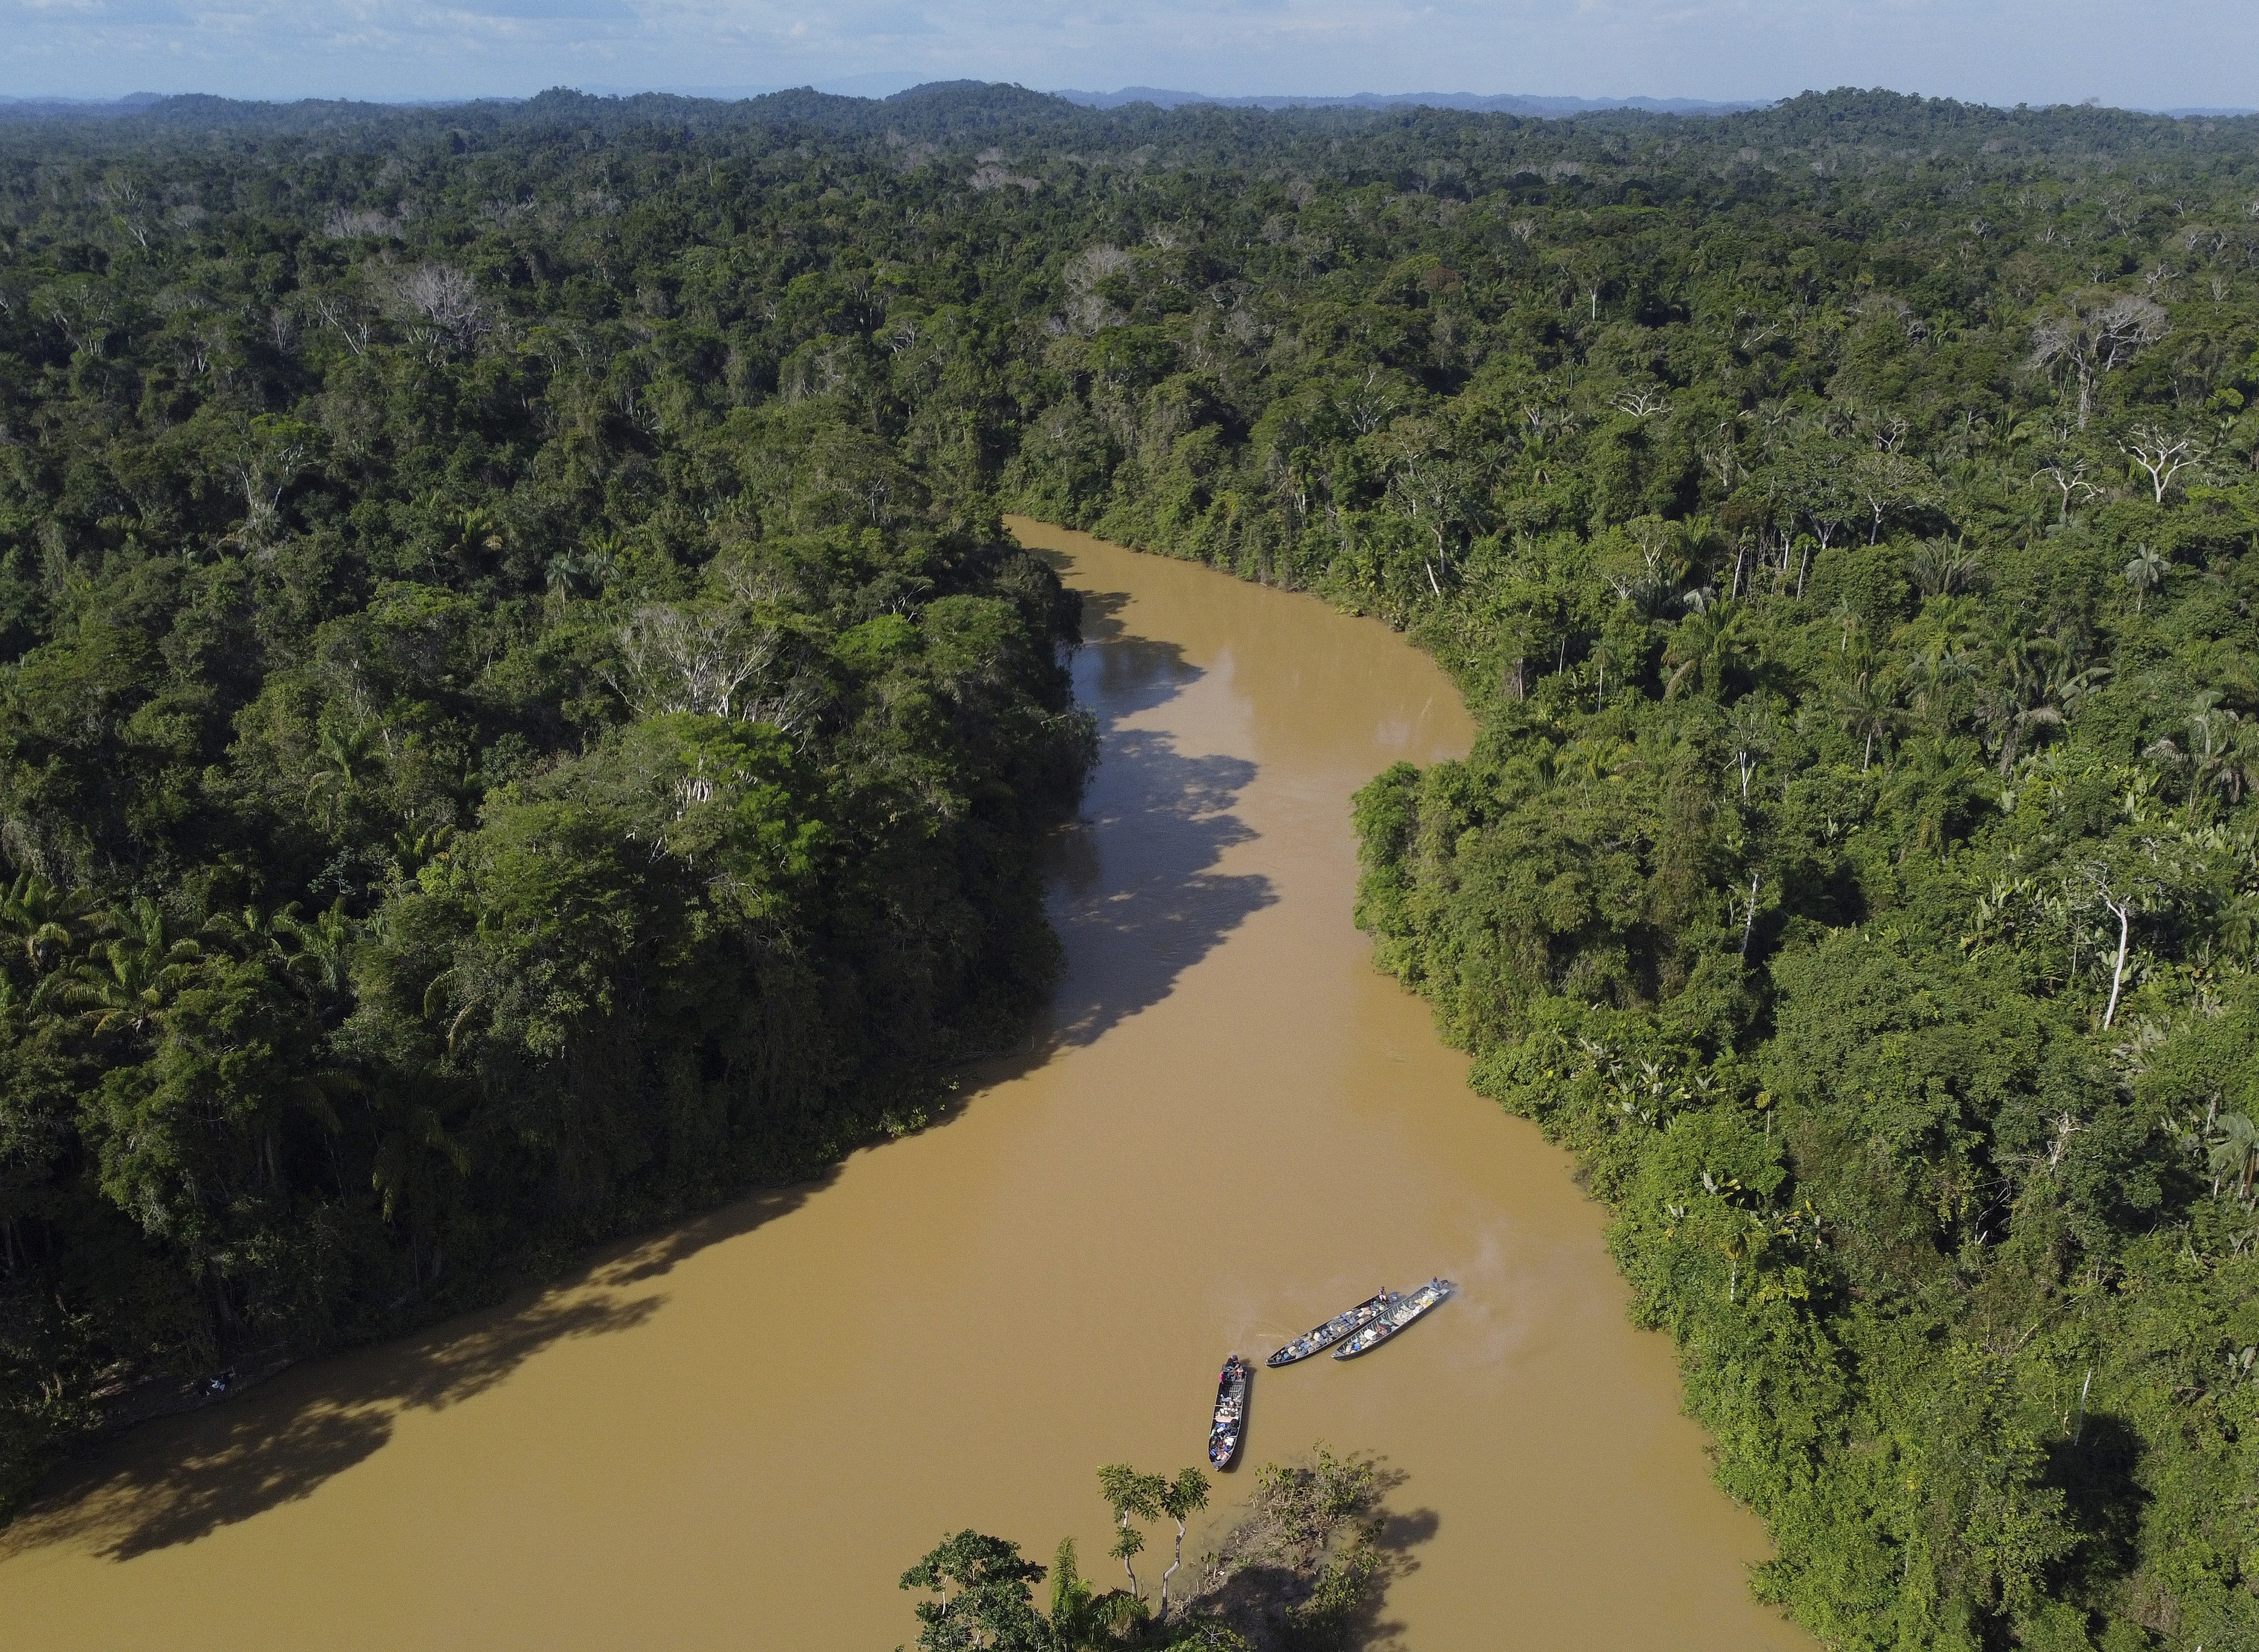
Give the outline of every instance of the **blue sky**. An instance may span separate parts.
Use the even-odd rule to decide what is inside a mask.
[[[1226,94],[1428,91],[1768,99],[1812,87],[1872,85],[1998,103],[2101,101],[2139,107],[2259,106],[2259,0],[0,0],[0,95],[107,97],[138,90],[207,91],[242,96],[349,96],[389,100],[526,94],[558,83],[605,89],[749,89],[807,83],[869,95],[930,79],[968,77],[1101,90],[1138,83]]]

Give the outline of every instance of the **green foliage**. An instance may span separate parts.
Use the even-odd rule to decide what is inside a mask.
[[[595,237],[513,266],[501,239],[463,239],[490,182],[379,121],[350,169],[374,186],[390,158],[454,171],[439,239],[398,263],[313,145],[213,154],[149,125],[105,135],[171,203],[159,220],[116,192],[51,200],[29,181],[50,162],[110,176],[70,125],[0,132],[0,1504],[140,1382],[291,1357],[465,1306],[561,1250],[817,1169],[854,1143],[922,1122],[948,1064],[1014,1037],[1056,969],[1032,851],[1074,797],[1094,747],[1062,664],[1080,610],[1047,567],[1005,543],[977,477],[944,474],[892,402],[777,392],[768,345],[624,317],[588,284],[704,267],[718,224],[655,216],[616,247],[617,198],[587,213]],[[511,164],[564,186],[574,166],[529,137]],[[326,182],[293,204],[269,191],[282,175]]]
[[[1355,1643],[1378,1602],[1390,1570],[1378,1547],[1383,1477],[1367,1460],[1337,1457],[1321,1445],[1307,1463],[1265,1465],[1216,1549],[1201,1556],[1198,1581],[1172,1604],[1165,1578],[1158,1605],[1148,1605],[1131,1571],[1130,1588],[1100,1593],[1080,1576],[1074,1540],[1061,1540],[1050,1571],[1049,1616],[1035,1611],[1032,1589],[1046,1570],[1021,1560],[1016,1544],[967,1531],[947,1539],[902,1577],[901,1588],[929,1590],[944,1598],[918,1605],[921,1649],[994,1648],[998,1652],[1071,1652],[1110,1647],[1152,1648],[1154,1652],[1326,1652]],[[1144,1549],[1140,1519],[1173,1520],[1179,1565],[1187,1520],[1206,1506],[1210,1488],[1205,1473],[1188,1467],[1173,1478],[1115,1463],[1099,1470],[1100,1492],[1120,1530],[1111,1553],[1126,1563]]]
[[[2252,122],[1972,106],[1840,90],[1724,118],[1533,121],[1436,111],[1082,110],[1017,89],[953,86],[872,104],[797,92],[737,106],[571,95],[438,112],[169,100],[126,122],[0,123],[0,1426],[8,1481],[120,1381],[255,1347],[311,1348],[457,1300],[533,1250],[682,1209],[921,1117],[933,1063],[1001,1038],[1051,967],[1028,851],[1091,755],[1056,663],[1074,603],[994,528],[1001,504],[1325,596],[1402,626],[1453,670],[1484,725],[1468,760],[1384,775],[1360,796],[1361,919],[1498,1096],[1578,1152],[1645,1318],[1674,1334],[1726,1487],[1765,1514],[1778,1548],[1760,1587],[1839,1646],[2237,1646],[2257,1635],[2251,1427],[2259,936],[2258,327]]]
[[[902,1575],[900,1587],[932,1591],[942,1598],[919,1603],[915,1611],[922,1627],[917,1643],[921,1652],[1035,1652],[1047,1645],[1044,1622],[1034,1608],[1031,1585],[1044,1578],[1044,1568],[1020,1558],[1017,1545],[966,1529],[948,1538]]]

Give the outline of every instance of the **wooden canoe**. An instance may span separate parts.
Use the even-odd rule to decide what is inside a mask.
[[[1248,1395],[1252,1367],[1236,1352],[1229,1356],[1221,1372],[1208,1443],[1208,1459],[1218,1470],[1229,1469],[1241,1447],[1245,1429]]]
[[[1393,1291],[1384,1290],[1330,1319],[1274,1352],[1265,1363],[1273,1368],[1282,1367],[1311,1356],[1356,1332],[1399,1300]]]
[[[1437,1278],[1400,1300],[1351,1335],[1332,1356],[1337,1360],[1353,1358],[1379,1346],[1451,1295],[1456,1288],[1452,1282]]]

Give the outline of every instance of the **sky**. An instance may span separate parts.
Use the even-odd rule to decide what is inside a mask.
[[[1222,95],[1453,92],[1763,100],[1847,83],[2006,104],[2085,101],[2145,109],[2259,105],[2259,0],[829,0],[822,5],[795,0],[0,0],[0,96],[110,97],[139,91],[198,91],[246,97],[350,96],[393,102],[526,95],[559,84],[603,91],[664,89],[733,94],[802,84],[872,96],[927,80],[967,78],[1098,91],[1137,84]]]

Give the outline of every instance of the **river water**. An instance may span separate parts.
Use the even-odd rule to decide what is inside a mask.
[[[1375,972],[1350,916],[1355,872],[1348,797],[1387,763],[1463,753],[1472,728],[1443,673],[1395,635],[1317,602],[1026,522],[1014,527],[1089,596],[1077,689],[1101,721],[1103,763],[1054,866],[1053,909],[1070,960],[1048,1029],[1029,1052],[972,1075],[955,1116],[921,1135],[858,1154],[823,1185],[760,1197],[595,1258],[579,1278],[381,1349],[293,1370],[234,1402],[139,1430],[0,1536],[0,1642],[10,1648],[304,1652],[304,1648],[888,1648],[915,1634],[897,1574],[944,1532],[977,1526],[1043,1557],[1069,1532],[1102,1580],[1107,1534],[1094,1470],[1114,1460],[1168,1472],[1201,1461],[1215,1367],[1234,1349],[1258,1356],[1372,1290],[1450,1275],[1462,1293],[1372,1356],[1258,1375],[1245,1461],[1288,1457],[1318,1442],[1379,1455],[1393,1479],[1384,1640],[1418,1649],[1811,1647],[1746,1592],[1746,1567],[1766,1552],[1761,1527],[1707,1483],[1702,1435],[1680,1414],[1668,1344],[1629,1328],[1595,1208],[1534,1129],[1472,1094],[1421,1004]],[[1222,1482],[1219,1511],[1253,1478]]]

